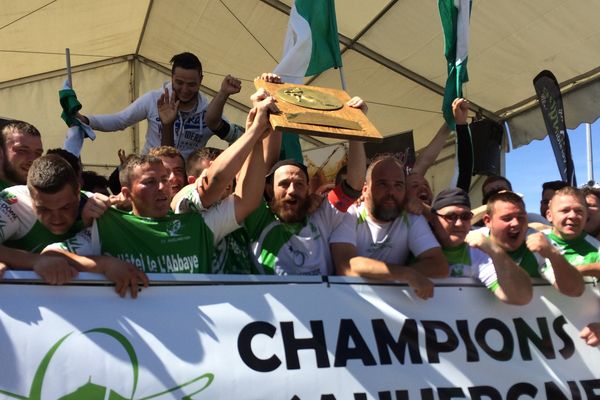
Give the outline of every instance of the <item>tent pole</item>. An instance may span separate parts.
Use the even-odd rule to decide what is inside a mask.
[[[66,58],[67,78],[68,86],[69,88],[73,88],[72,81],[71,60],[70,59],[70,49],[68,48],[65,49]]]
[[[137,99],[139,95],[139,84],[138,80],[139,74],[139,63],[137,57],[133,57],[131,62],[130,79],[130,94],[131,96],[130,101],[131,103]],[[139,124],[134,124],[132,128],[132,141],[133,153],[138,154],[140,153]]]
[[[339,70],[341,85],[342,88],[345,92],[346,90],[346,82],[342,66],[341,66],[338,68]]]

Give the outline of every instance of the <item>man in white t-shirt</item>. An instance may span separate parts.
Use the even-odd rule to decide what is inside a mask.
[[[408,213],[404,208],[406,193],[404,166],[394,156],[384,156],[374,160],[368,168],[363,193],[364,202],[359,206],[351,206],[344,219],[344,223],[334,233],[330,242],[332,255],[337,274],[360,276],[371,278],[406,281],[414,290],[417,296],[425,299],[433,296],[433,284],[426,277],[439,278],[448,276],[448,265],[436,240],[424,217]],[[416,262],[407,267],[410,253],[416,258]]]

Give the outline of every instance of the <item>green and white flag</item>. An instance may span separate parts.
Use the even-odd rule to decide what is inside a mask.
[[[284,54],[279,64],[273,72],[279,75],[284,82],[295,83],[302,83],[304,77],[314,75],[333,67],[342,67],[339,45],[334,0],[295,0],[290,13],[288,28],[284,44]]]
[[[445,56],[447,61],[448,75],[445,90],[442,108],[444,118],[451,129],[455,131],[455,123],[451,108],[453,100],[458,97],[463,97],[462,88],[462,84],[468,81],[467,65],[468,57],[469,26],[469,22],[471,7],[471,0],[438,0],[438,5],[445,38]]]

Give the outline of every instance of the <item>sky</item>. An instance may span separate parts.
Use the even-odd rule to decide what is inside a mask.
[[[506,154],[506,177],[511,181],[514,191],[524,195],[527,211],[539,213],[539,203],[541,196],[541,186],[543,182],[561,179],[549,139],[547,137],[543,140],[534,140],[530,144],[512,150]],[[588,181],[586,139],[585,125],[582,124],[574,130],[568,130],[577,183],[578,187]],[[593,175],[596,182],[600,182],[600,118],[592,126]]]

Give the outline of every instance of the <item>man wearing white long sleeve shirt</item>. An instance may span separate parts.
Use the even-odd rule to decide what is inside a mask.
[[[237,93],[242,89],[240,81],[230,76],[225,77],[220,90],[213,100],[209,103],[199,91],[202,79],[202,66],[198,58],[193,53],[181,53],[171,58],[172,68],[172,79],[163,88],[146,93],[137,99],[125,109],[115,114],[85,116],[78,113],[78,118],[96,130],[110,132],[124,129],[144,119],[148,120],[148,126],[145,144],[141,154],[147,154],[151,148],[163,145],[171,145],[177,148],[185,158],[197,148],[204,147],[209,139],[213,134],[230,143],[236,140],[243,133],[237,125],[230,124],[222,118],[224,105],[229,95]],[[165,100],[165,96],[172,99],[177,108],[177,116],[173,124],[173,135],[164,135],[157,102]]]

